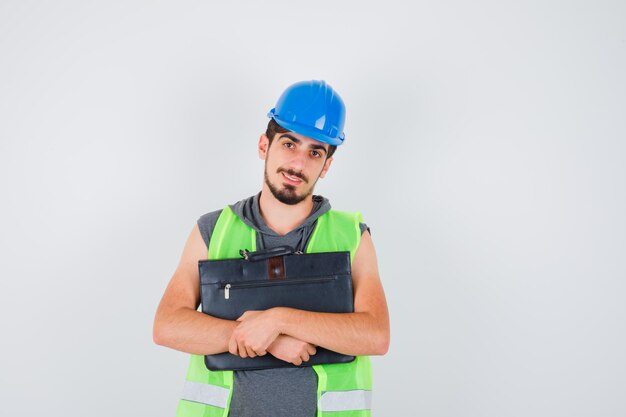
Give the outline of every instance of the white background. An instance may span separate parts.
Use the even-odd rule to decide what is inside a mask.
[[[152,344],[152,320],[158,301],[178,261],[186,237],[199,216],[259,191],[263,165],[256,155],[256,140],[267,124],[266,114],[285,87],[298,80],[324,79],[340,92],[347,105],[346,143],[338,151],[330,172],[315,191],[330,198],[336,210],[361,210],[372,230],[391,313],[392,341],[388,355],[375,358],[375,416],[481,417],[520,416],[626,416],[625,260],[626,238],[626,143],[626,5],[620,1],[445,1],[415,2],[163,1],[41,2],[1,0],[0,11],[0,416],[173,416],[184,379],[187,355]]]

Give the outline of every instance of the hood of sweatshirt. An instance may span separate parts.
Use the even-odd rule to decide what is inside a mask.
[[[313,231],[317,219],[322,215],[331,209],[328,199],[318,195],[313,195],[313,207],[311,212],[304,222],[284,236],[278,234],[267,226],[260,212],[259,203],[260,192],[258,194],[240,201],[230,206],[234,213],[246,224],[254,229],[257,233],[257,240],[260,245],[257,250],[274,246],[276,245],[272,244],[279,239],[286,241],[288,245],[292,246],[297,250],[304,250],[305,245]]]

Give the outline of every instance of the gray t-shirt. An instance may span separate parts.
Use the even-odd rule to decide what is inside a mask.
[[[317,377],[312,367],[289,367],[263,370],[234,372],[234,385],[229,417],[314,417],[316,413]],[[318,217],[330,210],[330,204],[327,199],[321,196],[313,196],[314,205],[310,215],[302,224],[284,236],[280,236],[266,225],[259,210],[259,193],[230,206],[238,217],[257,231],[257,250],[265,249],[284,245],[292,246],[296,250],[304,251],[314,229]],[[222,209],[200,216],[197,223],[202,236],[208,248],[213,230]],[[361,233],[369,229],[361,222]]]

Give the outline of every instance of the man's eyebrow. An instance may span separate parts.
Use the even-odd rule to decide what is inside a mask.
[[[286,132],[285,134],[283,134],[278,138],[287,138],[298,144],[302,144],[302,141]],[[310,149],[322,150],[326,153],[327,153],[327,149],[322,145],[314,144],[309,145]]]
[[[302,141],[293,136],[287,133],[280,135],[280,138],[287,138],[298,144],[302,143],[300,142]]]

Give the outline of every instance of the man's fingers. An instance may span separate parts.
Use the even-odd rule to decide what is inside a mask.
[[[249,355],[247,355],[247,351],[244,344],[240,342],[239,344],[238,342],[238,348],[239,356],[243,358],[245,358]]]
[[[310,358],[309,354],[306,352],[304,352],[301,356],[302,361],[305,362],[309,360]]]
[[[256,357],[257,355],[257,354],[252,348],[246,347],[246,351],[249,357],[252,358]]]
[[[307,348],[307,353],[308,351],[309,355],[315,355],[316,353],[316,349],[314,345],[309,344]]]

